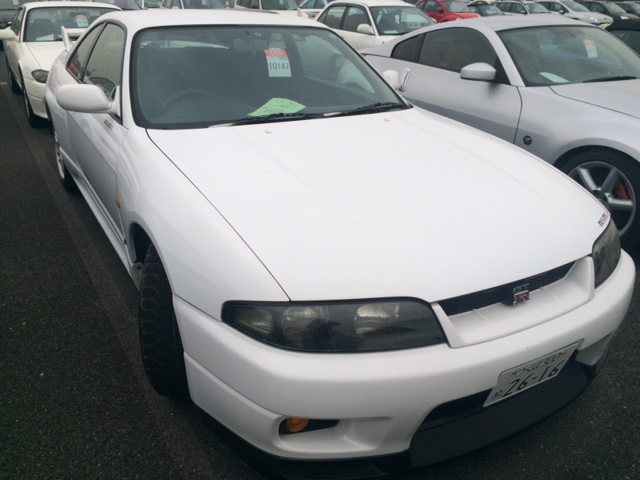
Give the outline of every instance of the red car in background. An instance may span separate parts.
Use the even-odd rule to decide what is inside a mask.
[[[472,12],[464,1],[460,0],[421,0],[415,5],[432,18],[439,23],[470,18],[475,18],[481,16],[476,13]]]

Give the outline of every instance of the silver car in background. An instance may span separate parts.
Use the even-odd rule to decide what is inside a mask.
[[[621,233],[625,248],[631,249],[640,245],[640,217],[637,204],[640,185],[640,57],[626,45],[597,26],[554,15],[489,17],[441,24],[416,31],[377,47],[362,52],[373,66],[391,80],[405,97],[416,105],[478,128],[517,145],[549,162],[568,174],[596,196],[610,211]]]

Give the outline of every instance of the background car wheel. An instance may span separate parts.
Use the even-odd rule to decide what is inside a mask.
[[[51,123],[51,131],[53,136],[54,142],[54,152],[57,168],[62,184],[67,191],[76,193],[78,190],[77,186],[73,178],[69,172],[62,159],[58,137],[52,122]]]
[[[17,94],[21,93],[21,89],[16,80],[12,72],[11,71],[8,60],[6,60],[7,75],[9,80],[10,88],[12,92]]]
[[[621,235],[622,246],[626,249],[630,250],[640,246],[640,216],[638,212],[638,196],[640,192],[640,164],[634,159],[619,152],[603,149],[592,149],[578,154],[572,158],[561,169],[600,200],[611,213],[613,219]]]
[[[24,76],[22,76],[22,90],[25,108],[28,121],[29,125],[33,127],[37,127],[41,126],[47,122],[40,117],[36,116],[30,104],[26,87]]]
[[[140,293],[139,324],[140,340],[143,363],[148,379],[157,393],[167,396],[180,397],[188,397],[188,388],[184,360],[184,353],[179,331],[172,303],[172,291],[166,273],[154,246],[150,245],[145,258],[142,273]]]

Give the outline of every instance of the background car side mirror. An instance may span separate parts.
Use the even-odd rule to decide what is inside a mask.
[[[374,32],[372,26],[368,24],[359,24],[356,31],[358,33],[370,35],[374,35]]]
[[[486,63],[479,62],[468,65],[462,68],[460,72],[460,77],[463,79],[477,81],[483,81],[487,82],[495,80],[497,74],[497,70],[492,66]]]
[[[382,75],[385,80],[390,84],[390,86],[397,90],[400,88],[400,78],[399,73],[395,70],[385,70]]]

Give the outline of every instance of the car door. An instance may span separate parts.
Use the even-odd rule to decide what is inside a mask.
[[[395,69],[401,74],[401,94],[411,102],[418,106],[480,129],[514,143],[521,109],[521,99],[517,88],[506,83],[465,80],[460,77],[460,72],[463,67],[472,63],[484,62],[501,69],[495,51],[488,40],[480,33],[474,30],[465,28],[449,28],[415,36],[395,47],[392,56],[400,60]]]
[[[122,228],[120,222],[115,171],[123,139],[126,134],[126,130],[117,116],[110,114],[98,114],[74,112],[67,112],[67,126],[71,151],[86,181],[89,192],[99,210],[96,215],[107,222],[111,231],[118,236],[119,240],[123,241]],[[67,69],[76,75],[80,82],[99,86],[110,100],[118,99],[117,92],[121,84],[125,39],[125,32],[119,25],[108,23],[98,34],[95,44],[90,49],[81,44],[70,60]]]

